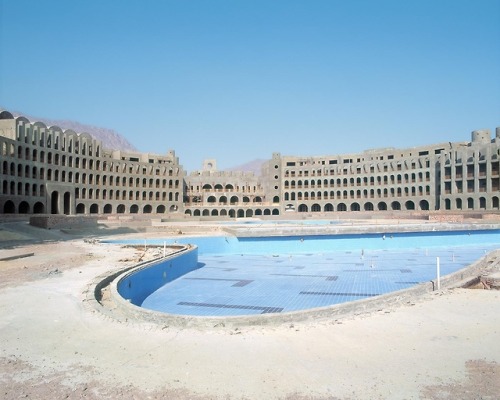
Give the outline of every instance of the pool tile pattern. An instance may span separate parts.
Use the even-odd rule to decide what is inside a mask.
[[[192,277],[188,277],[185,279],[192,280],[203,280],[220,281],[224,281],[237,282],[230,286],[235,287],[242,287],[247,285],[253,282],[253,280],[237,279],[214,278],[208,278]]]
[[[381,250],[339,251],[314,254],[253,254],[249,255],[233,254],[207,254],[199,256],[199,262],[204,266],[169,283],[150,295],[141,306],[146,308],[173,314],[208,316],[230,316],[286,312],[326,306],[371,297],[405,288],[435,279],[436,275],[436,257],[440,257],[441,276],[447,275],[472,263],[499,245],[488,244],[467,246]]]
[[[276,276],[281,276],[298,277],[302,277],[325,278],[326,281],[336,281],[338,278],[338,276],[324,275],[317,275],[297,274],[286,274],[278,273],[280,274],[274,273],[276,274],[271,274],[269,275]]]
[[[183,306],[205,307],[221,309],[229,309],[250,310],[254,310],[261,311],[261,314],[270,313],[278,313],[282,311],[282,308],[274,307],[249,306],[247,305],[219,304],[201,303],[179,302],[178,305]]]
[[[305,295],[311,295],[332,296],[344,296],[367,297],[376,296],[380,294],[364,293],[346,293],[326,292],[301,292],[298,294]]]

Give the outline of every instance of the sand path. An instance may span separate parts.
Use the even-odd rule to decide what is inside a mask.
[[[3,257],[13,254],[35,254],[28,257],[0,263],[0,397],[7,399],[27,398],[152,399],[438,399],[497,398],[500,388],[500,291],[457,289],[435,292],[417,299],[414,304],[380,311],[368,315],[277,326],[234,329],[224,328],[202,330],[155,326],[131,321],[120,323],[96,311],[85,302],[85,292],[93,279],[104,272],[130,265],[137,256],[137,250],[86,242],[78,240],[27,244],[0,251]]]

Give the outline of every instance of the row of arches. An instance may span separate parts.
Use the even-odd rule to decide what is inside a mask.
[[[406,184],[420,182],[426,182],[430,181],[430,173],[419,172],[419,173],[404,174],[390,175],[365,177],[351,178],[324,179],[310,180],[285,180],[284,185],[285,189],[290,188],[319,188],[323,187],[327,188],[332,187],[355,187],[364,186]]]
[[[180,192],[140,191],[135,191],[104,189],[85,188],[75,187],[75,198],[78,199],[112,200],[127,200],[131,201],[135,200],[150,201],[179,201],[180,197]]]
[[[389,203],[385,202],[372,203],[372,202],[361,203],[355,202],[349,204],[343,203],[339,203],[335,205],[331,203],[327,203],[323,205],[317,203],[309,205],[303,203],[298,205],[297,210],[299,212],[331,212],[362,211],[396,211],[405,210],[409,211],[416,210],[429,210],[429,204],[427,200],[421,200],[421,202],[407,201],[403,203],[398,201],[393,201]],[[286,206],[289,209],[293,208],[292,203]]]
[[[296,169],[285,169],[284,173],[285,177],[306,176],[317,176],[361,174],[372,174],[378,172],[391,172],[411,170],[426,168],[430,168],[430,160],[427,153],[422,155],[426,157],[415,158],[415,159],[398,160],[386,162],[373,162],[373,160],[367,161],[359,158],[355,164],[352,159],[345,159],[329,160],[329,165],[321,168],[307,167],[307,165],[311,165],[317,162],[321,163],[325,165],[325,160],[311,161],[299,161],[299,167],[303,167]],[[297,163],[292,162],[293,166]],[[336,164],[336,168],[332,166]]]
[[[445,210],[450,210],[454,209],[459,210],[492,209],[500,210],[499,198],[498,196],[494,196],[489,199],[485,197],[481,197],[477,199],[471,197],[462,199],[463,198],[457,198],[453,199],[447,198],[444,199]]]
[[[11,195],[37,197],[45,196],[45,185],[41,184],[40,185],[36,184],[25,183],[6,180],[3,180],[1,187],[1,194],[6,195]]]
[[[42,163],[57,166],[82,169],[98,172],[105,172],[137,175],[174,176],[174,173],[178,174],[178,168],[174,169],[172,166],[168,167],[164,166],[160,167],[149,166],[145,166],[139,163],[133,164],[119,163],[105,160],[89,158],[82,158],[75,156],[65,154],[61,154],[57,152],[46,152],[42,150],[34,149],[27,147],[23,150],[23,146],[18,146],[17,155],[17,159]],[[9,151],[7,145],[4,141],[0,148],[4,149],[0,152],[5,156],[10,155],[14,158],[15,152],[15,147],[12,143]]]
[[[356,199],[379,198],[411,196],[422,196],[431,194],[431,188],[428,184],[427,186],[398,187],[386,188],[357,190],[317,191],[284,192],[284,200],[287,201],[316,199],[320,200],[349,199]]]
[[[36,202],[32,205],[26,201],[22,201],[17,204],[11,200],[7,200],[3,205],[2,210],[4,214],[42,214],[46,212],[45,205],[41,202]]]
[[[76,206],[76,214],[81,214],[139,214],[137,213],[148,214],[154,213],[159,214],[166,214],[168,208],[164,205],[159,205],[155,207],[149,204],[140,207],[138,204],[127,205],[123,204],[114,205],[109,203],[102,205],[95,203],[88,205],[79,202]],[[171,213],[178,211],[178,207],[175,205],[171,205],[168,209]]]
[[[167,162],[162,165],[140,162],[139,159],[130,162],[103,158],[96,154],[95,157],[84,157],[67,152],[62,149],[58,151],[50,151],[38,148],[33,148],[33,146],[15,144],[11,141],[0,137],[0,155],[17,159],[64,167],[86,169],[98,172],[108,172],[124,174],[156,176],[179,176],[180,168],[171,162]]]
[[[63,131],[63,129],[57,126],[52,126],[48,127],[42,122],[36,122],[32,123],[25,117],[16,117],[17,125],[17,140],[24,143],[46,148],[71,152],[78,154],[93,156],[100,156],[100,144],[87,133],[82,133],[78,134],[72,130],[68,129]]]
[[[194,209],[196,210],[187,209],[185,212],[186,215],[197,217],[217,217],[219,216],[233,218],[247,218],[257,216],[275,216],[280,215],[280,210],[277,208],[258,208],[256,209],[202,209]]]
[[[26,178],[39,179],[72,183],[93,184],[99,185],[147,188],[180,189],[180,179],[170,179],[129,177],[97,174],[82,172],[67,171],[64,169],[56,169],[25,165],[12,162],[3,161],[0,165],[0,174]]]
[[[241,201],[240,200],[238,196],[233,196],[229,197],[229,201],[227,196],[219,196],[221,197],[217,198],[214,196],[209,196],[207,199],[207,203],[211,203],[228,204],[228,202],[231,204],[237,204]],[[254,197],[252,200],[247,196],[243,196],[241,200],[244,203],[251,203],[249,202],[257,203],[261,203],[263,202],[262,197],[258,196]]]
[[[241,188],[239,185],[227,184],[224,185],[220,184],[204,184],[201,189],[205,192],[212,192],[210,191],[221,192],[223,191],[228,192],[236,191],[251,192],[255,192],[261,187],[258,185],[241,185]],[[194,187],[192,185],[190,190],[194,191]],[[197,186],[195,191],[199,191],[199,186]]]

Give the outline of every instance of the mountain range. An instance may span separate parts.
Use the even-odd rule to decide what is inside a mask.
[[[267,160],[261,159],[256,159],[246,163],[230,168],[226,169],[226,171],[235,171],[252,172],[257,176],[261,176],[261,168],[264,162],[268,161]]]

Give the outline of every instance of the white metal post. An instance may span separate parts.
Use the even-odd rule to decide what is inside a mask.
[[[436,257],[436,265],[437,283],[437,290],[440,290],[440,258],[438,257]]]

